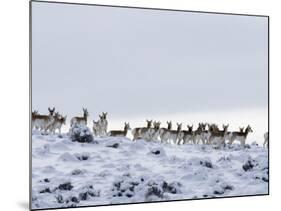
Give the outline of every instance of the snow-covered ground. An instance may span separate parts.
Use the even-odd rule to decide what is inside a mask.
[[[162,201],[182,199],[207,198],[244,195],[263,194],[268,194],[268,151],[261,146],[250,145],[243,151],[238,144],[221,150],[215,149],[208,145],[179,145],[163,144],[156,142],[148,142],[141,140],[134,142],[126,138],[95,138],[95,143],[84,143],[72,142],[66,134],[60,135],[41,135],[38,131],[33,131],[32,140],[32,209],[113,204],[152,201]],[[246,142],[251,143],[251,139]]]

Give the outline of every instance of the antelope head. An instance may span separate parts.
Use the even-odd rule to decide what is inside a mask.
[[[201,123],[201,129],[204,130],[206,129],[206,125],[208,124],[205,123]]]
[[[52,117],[53,116],[55,111],[55,107],[54,106],[52,110],[49,106],[48,108],[49,113]]]
[[[33,112],[32,110],[32,116],[36,116],[38,114],[38,110],[34,110]]]
[[[155,128],[156,129],[160,129],[161,122],[159,120],[157,123],[156,121]]]
[[[245,130],[245,132],[249,132],[247,133],[252,132],[253,132],[252,128],[250,126],[249,124]]]
[[[182,123],[177,123],[177,131],[181,131],[182,125]]]
[[[167,125],[168,125],[167,129],[170,130],[172,129],[172,121],[167,121]]]
[[[242,132],[244,131],[244,127],[239,127],[239,131]]]
[[[54,116],[58,119],[62,116],[58,113],[60,112],[55,112]]]
[[[214,132],[220,131],[219,130],[219,129],[217,125],[215,124],[210,124],[209,127],[209,131]]]
[[[190,125],[187,125],[188,131],[191,132],[192,132],[193,128],[193,125],[189,126]]]
[[[89,115],[87,108],[83,108],[83,115],[84,117],[88,117]]]
[[[198,123],[197,131],[202,131],[202,123]]]
[[[157,124],[157,122],[155,120],[153,123],[153,127],[156,128]]]
[[[227,132],[229,125],[230,124],[224,125],[223,123],[223,131],[226,132]]]
[[[131,130],[129,123],[127,123],[125,122],[124,130],[127,131],[127,130]]]
[[[33,111],[32,112],[32,116],[31,114],[32,119],[35,119],[38,114],[38,112],[39,111],[35,110]]]
[[[102,112],[102,115],[103,119],[106,119],[107,115],[107,112]]]
[[[147,124],[147,128],[151,128],[153,120],[146,120]]]

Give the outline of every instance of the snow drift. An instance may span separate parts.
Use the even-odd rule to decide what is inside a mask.
[[[222,150],[218,150],[208,145],[174,145],[138,140],[134,142],[127,138],[99,138],[93,137],[84,129],[86,139],[82,138],[80,132],[70,135],[42,135],[37,131],[33,131],[32,140],[32,209],[97,205],[155,201],[162,201],[182,199],[208,198],[234,196],[264,194],[268,194],[268,150],[256,144],[249,145],[244,150],[235,144]]]

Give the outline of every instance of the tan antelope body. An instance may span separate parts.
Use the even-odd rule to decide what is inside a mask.
[[[199,123],[197,129],[194,131],[193,136],[193,143],[195,144],[199,144],[200,142],[201,139],[204,145],[205,144],[204,140],[202,138],[202,131],[203,133],[202,123]]]
[[[38,115],[38,111],[36,110],[34,111],[32,111],[32,117],[31,115],[32,125],[32,130],[35,126],[35,129],[39,129],[38,126],[34,125],[34,121],[36,120],[36,116]]]
[[[138,128],[134,128],[132,131],[133,139],[133,141],[137,139],[142,139],[149,140],[150,136],[150,131],[152,124],[152,120],[146,120],[147,122],[147,127]]]
[[[205,123],[201,123],[201,132],[199,140],[200,141],[201,139],[203,144],[208,144],[211,133],[207,130],[206,129],[207,124]]]
[[[149,140],[152,141],[157,141],[159,136],[160,130],[160,128],[161,122],[156,122],[155,120],[154,125],[154,127],[149,130],[149,138],[150,136]]]
[[[87,119],[89,115],[89,114],[87,110],[88,109],[84,109],[83,107],[83,116],[81,117],[73,117],[70,122],[70,125],[71,127],[75,125],[85,125],[86,127],[87,123]]]
[[[101,133],[101,128],[99,122],[100,121],[94,121],[93,119],[93,132],[94,136],[99,136]]]
[[[211,133],[210,140],[209,140],[211,144],[217,143],[217,144],[220,149],[222,145],[225,141],[225,137],[228,131],[227,132],[228,128],[228,125],[223,125],[223,129],[222,131],[218,130],[211,131]]]
[[[54,133],[56,133],[54,132],[58,129],[59,130],[59,134],[61,134],[61,129],[62,125],[66,123],[66,120],[67,116],[62,117],[64,116],[62,116],[57,112],[54,117],[54,119],[53,123],[48,126],[48,130],[49,128],[51,132]]]
[[[190,142],[191,141],[193,142],[194,139],[193,138],[194,133],[193,132],[193,126],[191,126],[187,125],[188,130],[183,130],[180,132],[178,144],[186,144]]]
[[[227,143],[225,142],[228,141],[229,142],[230,141],[232,136],[232,132],[228,131],[225,136],[225,138],[223,144]]]
[[[125,122],[124,130],[112,130],[108,132],[109,137],[110,136],[117,137],[126,137],[128,130],[129,130],[131,129],[129,123],[127,123]]]
[[[207,135],[208,133],[207,138],[207,142],[205,143],[210,144],[211,144],[210,138],[212,133],[214,132],[218,132],[219,130],[219,128],[217,124],[207,124],[208,126],[208,130]]]
[[[177,144],[178,140],[181,130],[182,124],[178,124],[177,122],[177,130],[170,130],[169,135],[169,141],[172,143]]]
[[[236,140],[238,140],[244,149],[245,145],[246,139],[249,133],[252,132],[253,132],[253,131],[249,125],[248,125],[244,132],[239,131],[238,133],[238,131],[232,132],[232,134],[231,138],[229,142],[229,144],[231,144]]]
[[[37,113],[33,112],[32,115],[32,128],[36,127],[34,128],[38,129],[43,130],[46,132],[47,132],[49,126],[53,123],[54,119],[54,114],[55,108],[52,109],[48,108],[49,112],[49,115],[41,115]]]
[[[232,136],[232,132],[228,131],[226,134],[224,142],[225,145],[226,141],[229,141],[230,142]],[[244,127],[240,128],[242,127],[239,127],[239,131],[242,132],[244,131]]]
[[[172,128],[172,124],[171,120],[169,123],[167,120],[167,126],[168,124],[167,128],[161,128],[159,132],[159,136],[160,136],[161,143],[167,143],[168,140],[170,136],[170,131]]]
[[[104,113],[103,111],[101,116],[100,114],[99,116],[100,118],[98,122],[99,128],[99,135],[101,136],[105,136],[107,133],[108,122],[106,118],[107,116],[107,112]]]

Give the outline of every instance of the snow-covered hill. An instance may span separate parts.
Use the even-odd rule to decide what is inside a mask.
[[[125,203],[136,202],[202,198],[260,194],[268,194],[268,151],[261,146],[251,145],[243,151],[238,144],[222,150],[213,149],[210,145],[179,145],[163,144],[155,142],[148,142],[141,140],[134,142],[126,138],[95,138],[94,143],[84,143],[72,142],[66,134],[60,135],[43,135],[33,130],[32,141],[32,208],[48,208],[82,206]]]

